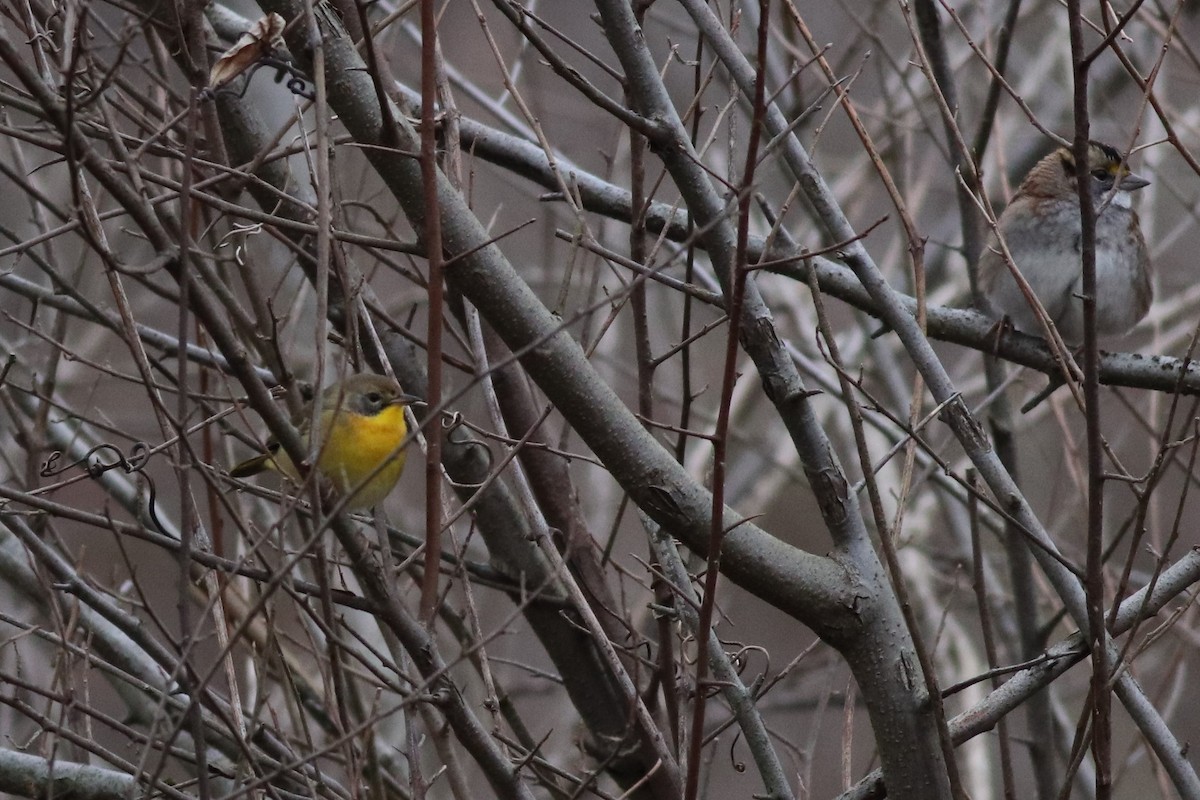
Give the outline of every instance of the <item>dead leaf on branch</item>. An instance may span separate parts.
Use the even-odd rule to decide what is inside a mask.
[[[281,36],[285,26],[285,20],[278,13],[271,13],[256,21],[239,39],[233,46],[223,53],[210,70],[209,88],[214,90],[225,85],[262,60],[272,54],[281,43]]]

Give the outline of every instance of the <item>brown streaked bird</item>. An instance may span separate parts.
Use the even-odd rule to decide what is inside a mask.
[[[1017,266],[1067,344],[1079,344],[1083,341],[1081,231],[1075,160],[1071,148],[1060,148],[1037,163],[1028,173],[996,224]],[[1089,172],[1093,201],[1096,206],[1096,319],[1098,336],[1111,337],[1126,333],[1146,315],[1152,301],[1151,264],[1137,214],[1132,208],[1131,193],[1148,185],[1150,181],[1130,171],[1120,151],[1095,141],[1089,146]],[[992,315],[1007,318],[1017,330],[1037,336],[1045,335],[1042,326],[1000,254],[994,231],[979,259],[979,285]]]

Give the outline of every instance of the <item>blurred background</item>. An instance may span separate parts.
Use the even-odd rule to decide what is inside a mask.
[[[486,796],[488,783],[431,706],[413,665],[371,609],[340,601],[364,590],[335,539],[275,477],[237,484],[224,471],[260,447],[268,431],[219,342],[234,340],[292,411],[308,391],[358,370],[377,369],[356,314],[412,358],[403,386],[424,397],[429,271],[413,224],[351,124],[313,101],[306,59],[276,44],[230,84],[202,93],[209,64],[270,8],[218,2],[199,12],[147,3],[4,0],[6,55],[0,94],[0,345],[4,361],[0,522],[0,723],[7,753],[96,766],[186,796],[415,796],[414,762],[429,797]],[[441,167],[522,278],[584,349],[595,369],[699,485],[710,486],[728,326],[707,296],[722,289],[709,256],[682,226],[688,209],[660,158],[588,92],[628,106],[619,63],[594,7],[585,3],[457,1],[438,6]],[[987,228],[982,198],[999,214],[1025,171],[1074,130],[1067,14],[1058,2],[928,3],[936,40],[907,3],[712,3],[712,9],[752,64],[760,15],[770,16],[764,83],[889,283],[915,296],[914,251],[920,254],[929,306],[971,309],[970,274]],[[431,634],[457,690],[510,759],[537,763],[526,780],[535,796],[650,796],[610,764],[622,751],[587,722],[528,610],[567,619],[562,590],[533,595],[480,529],[498,523],[469,498],[495,484],[517,493],[511,458],[532,446],[562,469],[558,490],[587,542],[627,670],[675,754],[685,754],[695,694],[696,637],[664,607],[648,526],[621,485],[540,387],[515,374],[541,424],[521,446],[521,430],[500,431],[483,376],[507,355],[485,329],[475,341],[470,303],[447,296],[442,395],[453,418],[424,422],[482,460],[478,486],[445,476],[442,599]],[[1027,571],[1020,603],[1002,518],[966,492],[968,460],[918,381],[908,353],[879,320],[825,288],[824,309],[865,420],[864,437],[916,616],[943,689],[1030,657],[1022,642],[1054,646],[1075,630],[1039,569]],[[1090,69],[1091,130],[1152,182],[1135,200],[1154,263],[1156,300],[1146,320],[1107,350],[1189,359],[1196,331],[1197,173],[1200,21],[1192,4],[1142,3]],[[878,737],[844,658],[811,629],[745,585],[721,579],[713,627],[758,706],[794,797],[836,797],[879,766]],[[1167,391],[1103,387],[1101,411],[1109,472],[1104,523],[1108,601],[1137,589],[1195,545],[1195,398]],[[994,729],[956,750],[964,785],[971,798],[1094,796],[1091,759],[1071,764],[1091,679],[1086,659]],[[750,359],[740,354],[730,413],[724,501],[779,541],[821,557],[834,548],[794,446]],[[714,187],[728,200],[744,183],[752,110],[681,3],[640,3],[646,44]],[[1068,563],[1083,566],[1087,524],[1084,414],[1063,389],[1027,413],[1011,412],[1015,476]],[[873,531],[850,417],[805,281],[792,269],[751,272]],[[1133,673],[1181,743],[1200,733],[1189,697],[1198,623],[1188,588],[1128,640]],[[766,134],[752,178],[749,260],[839,247]],[[320,6],[358,34],[371,25],[377,84],[415,121],[422,64],[416,3]],[[400,485],[361,530],[390,547],[393,597],[416,614],[428,492],[417,439]],[[724,700],[710,690],[699,789],[706,797],[763,797],[763,783]],[[140,219],[62,132],[71,125],[123,185],[192,240],[183,271],[222,303],[226,330],[187,309],[189,288],[140,227]],[[933,342],[956,387],[985,422],[1000,397],[1019,407],[1046,384],[1042,372],[1012,367],[999,390],[984,379],[985,338],[973,346]],[[1175,788],[1119,704],[1114,703],[1113,797],[1173,797]],[[979,170],[979,188],[965,176],[930,74],[932,42],[941,43],[942,97]],[[949,718],[984,702],[992,681],[983,679],[945,699]],[[1087,8],[1087,42],[1096,47],[1122,10]],[[218,560],[182,560],[168,540],[183,535]],[[262,138],[236,138],[229,118],[249,108]],[[656,205],[631,226],[631,185]],[[313,230],[328,221],[335,242],[322,263]],[[700,590],[705,561],[685,549],[682,558]],[[195,754],[208,748],[211,785],[198,781]],[[893,182],[917,237],[911,236],[880,172]],[[316,186],[322,141],[327,141],[329,186]],[[31,796],[12,772],[0,782],[13,796]],[[921,420],[920,446],[908,449],[907,420]],[[842,92],[870,137],[865,141],[848,121]],[[663,278],[638,284],[631,261]],[[185,370],[178,359],[181,336],[195,351]],[[250,165],[286,175],[245,179]]]

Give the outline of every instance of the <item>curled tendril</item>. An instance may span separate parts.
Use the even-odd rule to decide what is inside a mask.
[[[750,657],[755,653],[761,654],[766,661],[766,666],[749,683],[750,693],[755,696],[770,670],[771,661],[769,651],[759,645],[741,645],[739,650],[729,655],[739,676],[744,676],[749,664]]]
[[[286,83],[287,88],[295,95],[310,101],[315,101],[316,97],[315,90],[311,89],[306,79],[297,75],[293,74]]]
[[[310,101],[315,101],[316,96],[315,89],[301,71],[289,63],[269,52],[247,69],[240,89],[224,86],[215,89],[207,88],[200,95],[205,98],[210,98],[219,92],[225,92],[229,95],[240,98],[245,96],[254,73],[261,67],[270,67],[276,70],[274,83],[283,83],[292,94]]]
[[[259,66],[268,66],[276,69],[275,82],[280,83],[287,79],[285,84],[288,90],[297,96],[311,101],[315,100],[316,93],[304,74],[291,64],[273,55],[267,55],[259,60]]]
[[[150,474],[144,471],[154,452],[145,442],[137,441],[131,447],[128,456],[112,443],[103,443],[94,447],[77,460],[64,464],[59,463],[63,455],[62,451],[57,450],[52,452],[43,463],[39,473],[42,478],[52,478],[77,468],[83,468],[94,481],[110,470],[119,468],[127,474],[141,473],[145,479],[148,489],[147,506],[149,514],[159,532],[166,533],[166,529],[162,524],[156,512],[156,489]],[[104,460],[104,456],[111,457],[111,461]]]
[[[735,753],[736,746],[741,737],[741,731],[737,729],[729,747],[729,757],[732,768],[739,774],[746,772],[747,766],[745,762],[737,757]]]
[[[135,442],[131,450],[131,457],[127,458],[119,448],[109,443],[100,444],[90,450],[80,458],[63,466],[58,463],[63,454],[60,450],[52,452],[43,464],[39,476],[46,478],[55,477],[78,467],[85,467],[90,477],[95,478],[112,469],[120,467],[127,473],[139,472],[145,466],[150,454],[149,448],[144,442]],[[107,463],[99,459],[103,453],[113,456],[113,461]]]
[[[485,473],[490,474],[494,465],[494,456],[491,450],[482,442],[470,436],[470,430],[462,414],[457,412],[442,412],[441,417],[441,428],[445,432],[447,439],[457,446],[476,447],[482,449],[486,462]],[[454,480],[453,485],[457,488],[481,488],[486,482],[486,478],[484,482],[476,483],[461,483]],[[451,438],[454,433],[462,430],[468,431],[465,438],[459,437]]]

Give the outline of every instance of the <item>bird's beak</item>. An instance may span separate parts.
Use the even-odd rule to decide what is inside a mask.
[[[392,405],[423,406],[427,405],[422,399],[413,395],[405,394],[398,394],[391,402]]]
[[[1134,191],[1142,188],[1150,184],[1150,181],[1135,173],[1129,173],[1120,180],[1118,184],[1118,189],[1122,191]]]

